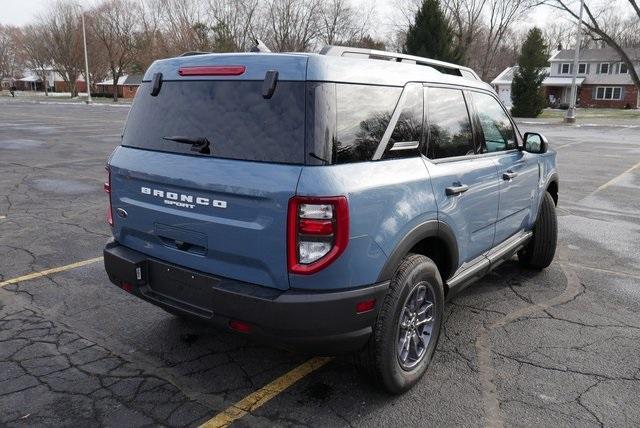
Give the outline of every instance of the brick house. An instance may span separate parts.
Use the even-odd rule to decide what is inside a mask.
[[[577,88],[577,104],[582,107],[605,108],[640,108],[640,95],[632,80],[625,63],[621,61],[620,57],[613,48],[581,49],[576,80]],[[556,106],[560,104],[569,104],[572,78],[574,50],[568,49],[555,52],[549,60],[550,66],[546,71],[547,75],[542,84],[546,98],[551,106]],[[517,66],[506,69],[491,83],[507,106],[511,105],[510,94],[511,82]],[[640,48],[627,48],[626,52],[634,62],[636,70],[640,73]]]
[[[53,90],[55,92],[71,92],[68,84],[60,77],[59,79],[54,81]],[[83,76],[79,76],[75,83],[75,87],[78,93],[86,93],[86,84]]]
[[[132,74],[128,75],[121,75],[117,84],[118,98],[133,98],[138,88],[142,82],[143,74]],[[113,96],[113,79],[108,79],[97,84],[97,93],[102,94],[105,96]]]
[[[584,107],[607,108],[636,108],[640,107],[639,93],[632,80],[626,64],[622,62],[619,54],[611,47],[595,49],[584,49],[580,51],[577,78],[578,89],[577,94],[578,105]],[[568,49],[559,51],[550,58],[550,73],[546,80],[554,80],[556,84],[549,82],[545,85],[547,97],[552,96],[564,103],[569,103],[571,79],[573,67],[574,50]],[[628,48],[624,50],[634,62],[636,71],[640,73],[640,48]]]

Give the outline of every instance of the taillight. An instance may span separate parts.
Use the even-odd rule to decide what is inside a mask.
[[[109,166],[105,167],[107,174],[107,179],[105,183],[104,184],[104,191],[107,193],[108,197],[108,202],[107,223],[111,226],[113,226],[112,208],[111,199],[111,174]]]
[[[288,209],[288,268],[291,273],[302,274],[312,274],[326,267],[342,254],[348,244],[349,234],[349,215],[347,199],[343,196],[335,197],[301,197],[297,196],[290,199]]]
[[[186,66],[180,67],[178,72],[180,76],[236,76],[244,74],[246,70],[246,67],[241,65],[227,65],[223,66]]]

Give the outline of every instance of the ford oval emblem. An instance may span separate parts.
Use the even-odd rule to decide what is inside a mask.
[[[128,215],[127,211],[121,208],[117,208],[116,212],[119,217],[125,219]]]

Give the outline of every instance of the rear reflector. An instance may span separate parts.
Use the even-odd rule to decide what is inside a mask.
[[[231,65],[229,66],[195,66],[179,67],[179,76],[236,76],[244,74],[246,67],[238,65]]]
[[[359,313],[358,314],[370,311],[375,307],[376,300],[374,299],[370,299],[356,303],[356,313]]]
[[[129,293],[132,293],[133,291],[133,285],[125,281],[124,280],[121,284],[121,288],[125,291]]]
[[[229,327],[234,330],[243,333],[249,333],[251,330],[251,325],[247,323],[237,320],[230,320],[229,323]]]

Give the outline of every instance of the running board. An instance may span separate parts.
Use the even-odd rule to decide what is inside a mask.
[[[447,299],[452,297],[510,258],[525,246],[532,237],[532,231],[521,232],[509,238],[490,250],[489,252],[477,258],[469,267],[457,271],[452,278],[447,281],[448,290]]]

